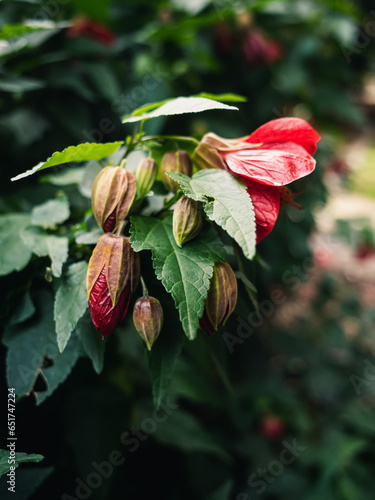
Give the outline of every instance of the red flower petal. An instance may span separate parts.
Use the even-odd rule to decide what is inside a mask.
[[[316,144],[321,138],[314,128],[309,125],[306,121],[299,118],[280,118],[267,122],[252,133],[245,141],[256,144],[283,141],[289,141],[300,145],[310,154],[314,154],[317,148]]]
[[[247,179],[241,178],[242,181],[247,185],[248,189],[247,191],[250,196],[254,207],[256,226],[257,243],[258,243],[271,232],[276,222],[278,216],[280,205],[280,198],[278,188],[273,186],[267,186]]]
[[[313,171],[315,167],[315,161],[310,155],[306,154],[304,149],[296,144],[287,142],[283,143],[273,143],[265,144],[258,148],[224,151],[220,152],[228,167],[235,175],[250,179],[266,185],[275,186],[282,186],[307,175]]]

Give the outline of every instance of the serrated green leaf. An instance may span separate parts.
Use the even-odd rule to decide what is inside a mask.
[[[1,249],[0,258],[0,277],[9,274],[14,271],[19,271],[27,265],[31,257],[32,253],[30,249],[24,243],[21,237],[21,233],[30,223],[30,216],[27,214],[18,214],[11,214],[0,216],[0,245]]]
[[[214,100],[201,97],[178,97],[178,98],[166,101],[162,103],[151,104],[142,108],[142,111],[146,109],[151,111],[146,111],[139,115],[139,110],[135,110],[132,114],[124,117],[123,123],[130,123],[145,120],[162,116],[176,115],[190,113],[196,113],[208,110],[216,109],[237,110],[239,109],[236,107],[227,105]]]
[[[68,256],[68,250],[69,242],[68,238],[61,236],[50,235],[46,233],[41,229],[37,227],[26,227],[21,233],[21,237],[24,244],[33,252],[40,257],[45,256],[49,256],[51,259],[52,272],[55,277],[61,277],[62,267]]]
[[[172,222],[171,218],[160,220],[150,217],[134,216],[131,220],[131,244],[135,251],[152,250],[153,263],[157,278],[161,280],[166,290],[171,293],[180,314],[180,319],[188,339],[195,339],[199,323],[199,319],[203,313],[204,305],[213,272],[213,267],[216,262],[225,260],[226,256],[224,246],[212,228],[201,232],[199,236],[181,248],[175,242],[172,229]]]
[[[9,450],[0,449],[0,477],[5,474],[7,474],[10,470],[10,466],[17,468],[21,463],[32,462],[39,462],[43,460],[45,456],[38,454],[29,454],[22,452],[16,452],[15,454],[14,463],[10,464],[8,462],[9,454]]]
[[[17,395],[21,396],[29,393],[32,388],[43,362],[44,355],[54,362],[42,371],[47,380],[48,389],[44,392],[38,392],[38,402],[42,403],[67,378],[80,355],[80,346],[77,337],[72,337],[63,353],[59,353],[56,339],[55,324],[53,317],[53,299],[51,294],[45,290],[38,290],[33,297],[37,312],[27,321],[21,324],[13,325],[6,328],[3,337],[3,343],[8,349],[6,366],[8,386],[14,387]]]
[[[105,348],[106,342],[101,336],[94,326],[90,315],[87,310],[78,322],[75,331],[83,346],[85,352],[92,362],[94,370],[99,374],[103,368]]]
[[[116,142],[108,143],[82,143],[76,146],[70,146],[61,152],[56,152],[45,162],[41,162],[31,169],[10,179],[14,181],[24,178],[33,174],[38,171],[54,166],[72,162],[81,162],[91,160],[99,160],[112,154],[123,144],[121,140]]]
[[[86,281],[87,269],[88,265],[86,260],[70,265],[66,273],[63,277],[62,282],[57,291],[55,299],[54,310],[54,316],[56,327],[57,342],[60,352],[63,352],[78,321],[85,313],[87,306]]]
[[[54,228],[65,221],[69,218],[70,214],[69,201],[65,198],[60,198],[62,199],[50,200],[42,204],[38,205],[34,207],[31,213],[31,225],[41,226],[43,228]]]
[[[255,254],[256,236],[255,218],[253,206],[245,184],[227,172],[222,170],[202,170],[190,178],[182,174],[176,173],[168,173],[174,180],[178,181],[185,195],[197,201],[201,201],[207,216],[225,230],[241,247],[245,256],[251,260]]]

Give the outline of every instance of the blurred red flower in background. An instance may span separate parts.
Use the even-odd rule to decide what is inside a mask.
[[[253,28],[249,28],[246,32],[242,40],[242,51],[247,62],[252,65],[257,65],[270,64],[282,58],[284,53],[284,48],[280,42],[271,39],[267,39],[259,29]]]
[[[76,37],[85,37],[93,39],[99,42],[104,45],[109,46],[113,45],[115,41],[115,36],[113,32],[108,29],[105,25],[99,22],[86,17],[77,17],[74,21],[72,26],[68,30],[68,36],[73,38]]]

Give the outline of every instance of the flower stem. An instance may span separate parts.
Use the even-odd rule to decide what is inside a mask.
[[[122,235],[122,233],[126,226],[128,222],[128,221],[126,218],[123,222],[122,220],[119,225],[115,234],[116,237],[121,237]]]
[[[147,297],[149,296],[147,287],[144,280],[142,276],[140,278],[142,286],[143,294],[143,296]]]

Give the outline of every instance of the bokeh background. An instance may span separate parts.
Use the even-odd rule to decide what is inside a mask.
[[[283,208],[274,231],[259,245],[257,259],[242,270],[252,281],[239,280],[240,300],[230,322],[211,339],[202,335],[185,347],[174,374],[167,402],[155,417],[147,365],[141,340],[125,330],[132,328],[128,321],[107,345],[103,374],[96,375],[88,358],[80,358],[65,382],[39,406],[32,397],[22,399],[17,406],[18,451],[45,455],[42,464],[21,466],[17,471],[18,500],[89,498],[93,500],[151,498],[167,500],[285,500],[372,500],[375,487],[374,461],[375,413],[375,331],[375,131],[375,11],[371,1],[301,0],[286,1],[168,0],[141,1],[111,0],[0,1],[0,103],[1,213],[27,212],[63,189],[78,215],[89,209],[89,201],[78,175],[62,182],[50,180],[66,169],[56,169],[49,179],[39,175],[14,184],[8,179],[72,144],[120,140],[133,130],[121,124],[121,117],[145,103],[203,92],[240,94],[247,98],[237,113],[215,112],[149,121],[146,126],[147,133],[203,134],[210,131],[229,138],[244,136],[266,121],[290,115],[306,119],[321,133],[315,173],[293,186],[303,210]],[[28,270],[1,278],[0,328],[5,327],[30,276]],[[95,476],[95,465],[108,461],[112,451],[118,449],[126,460]],[[6,387],[6,348],[1,345],[1,408],[5,416]],[[226,332],[241,340],[228,348],[223,336]],[[281,290],[283,300],[271,300],[273,290]],[[35,263],[33,279],[45,279]],[[261,312],[257,322],[250,319],[258,306]],[[3,477],[1,496],[7,498]],[[243,339],[237,332],[250,332]]]

